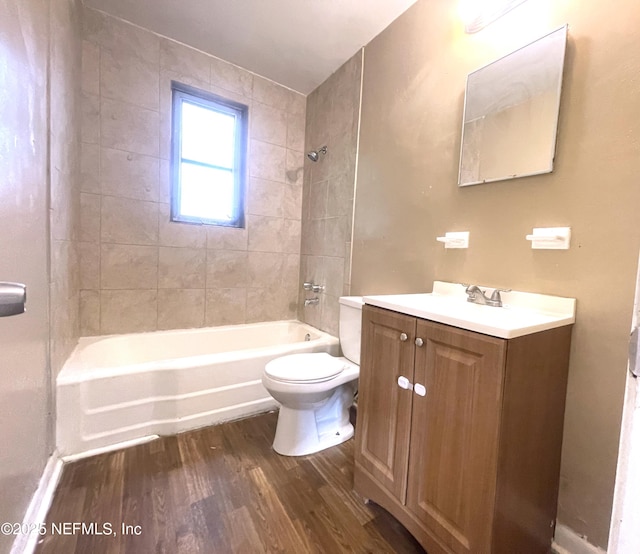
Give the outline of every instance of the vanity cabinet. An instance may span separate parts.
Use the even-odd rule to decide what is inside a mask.
[[[497,338],[367,305],[363,309],[361,365],[354,482],[356,491],[390,511],[418,540],[430,554],[450,553],[463,554],[547,554],[554,533],[571,329],[570,325],[511,339]]]

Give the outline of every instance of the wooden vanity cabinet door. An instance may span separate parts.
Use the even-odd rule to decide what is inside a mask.
[[[407,506],[420,520],[441,549],[458,553],[478,554],[491,552],[491,532],[493,524],[501,404],[506,347],[505,340],[418,319],[416,336],[423,339],[423,346],[416,348],[414,381],[427,387],[425,397],[414,393],[407,498]]]
[[[407,466],[409,449],[412,391],[400,388],[397,383],[398,377],[403,376],[413,382],[414,346],[416,320],[412,317],[366,305],[363,308],[361,362],[358,399],[358,424],[356,428],[356,466],[363,469],[398,500],[404,504],[406,498]]]

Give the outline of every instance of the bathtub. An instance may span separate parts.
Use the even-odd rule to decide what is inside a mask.
[[[276,357],[293,353],[326,351],[338,355],[338,339],[305,324],[295,321],[272,322],[186,330],[181,330],[82,338],[57,377],[57,404],[56,438],[58,452],[63,458],[70,459],[143,442],[159,435],[173,434],[273,409],[278,405],[262,386],[261,375],[265,364]]]

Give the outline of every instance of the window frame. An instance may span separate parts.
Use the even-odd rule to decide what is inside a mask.
[[[245,202],[248,124],[248,106],[212,93],[174,81],[171,83],[172,99],[170,200],[171,204],[171,221],[175,222],[202,225],[210,225],[241,228],[245,228]],[[235,116],[234,171],[233,170],[235,199],[233,207],[233,220],[222,220],[188,216],[180,213],[181,190],[182,186],[181,170],[182,160],[181,156],[182,136],[182,106],[183,100],[210,110]]]

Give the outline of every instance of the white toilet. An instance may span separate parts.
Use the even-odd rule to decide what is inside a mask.
[[[361,327],[362,297],[340,297],[339,339],[344,357],[334,357],[325,352],[296,354],[280,357],[267,363],[263,372],[262,383],[269,393],[281,404],[273,447],[280,455],[299,456],[310,454],[344,442],[353,436],[355,430],[349,420],[349,409],[352,404],[359,374]]]

